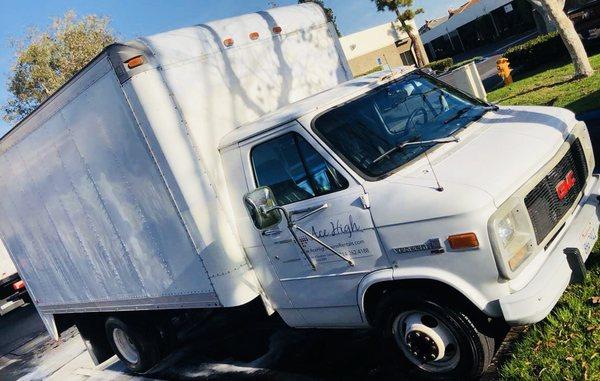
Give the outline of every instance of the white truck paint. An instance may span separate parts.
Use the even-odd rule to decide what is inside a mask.
[[[537,322],[547,315],[573,276],[582,271],[598,232],[598,179],[593,173],[594,159],[587,128],[566,110],[540,107],[492,107],[409,67],[352,80],[336,36],[317,5],[279,8],[165,33],[109,47],[73,79],[0,141],[1,236],[17,265],[51,334],[58,335],[55,319],[74,318],[96,360],[101,361],[114,350],[133,371],[144,371],[159,359],[157,347],[164,347],[170,331],[192,311],[240,306],[260,296],[268,312],[276,312],[292,327],[367,328],[377,324],[421,375],[475,376],[487,367],[494,337],[480,325],[487,319],[514,324]]]

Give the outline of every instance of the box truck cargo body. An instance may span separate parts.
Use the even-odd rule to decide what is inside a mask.
[[[468,95],[410,66],[352,79],[335,32],[319,6],[312,4],[279,8],[154,35],[106,48],[101,54],[0,141],[0,234],[50,333],[56,337],[65,321],[75,322],[97,363],[115,354],[133,371],[147,371],[176,344],[180,333],[207,311],[226,312],[260,298],[268,314],[277,312],[288,325],[301,328],[376,328],[391,355],[388,361],[400,360],[417,377],[471,378],[480,375],[490,363],[496,342],[507,325],[534,323],[546,317],[571,281],[585,277],[585,263],[598,236],[598,181],[588,129],[567,110],[547,107],[497,107]]]

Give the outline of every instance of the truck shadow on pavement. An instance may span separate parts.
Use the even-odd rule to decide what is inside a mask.
[[[147,377],[171,380],[325,380],[346,380],[355,379],[365,380],[398,379],[398,372],[382,365],[381,349],[373,332],[365,330],[300,330],[287,327],[278,316],[267,317],[259,310],[262,306],[256,306],[250,315],[225,322],[218,317],[207,326],[205,322],[194,337],[190,337],[187,344],[165,359],[156,367],[143,376]],[[203,330],[212,329],[208,335]]]

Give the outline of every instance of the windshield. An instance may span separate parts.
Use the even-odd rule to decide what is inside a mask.
[[[409,75],[398,80],[387,84],[352,101],[325,113],[317,118],[313,126],[318,135],[338,153],[351,166],[367,177],[372,178],[380,178],[413,159],[432,147],[436,143],[408,145],[401,147],[402,143],[441,139],[449,136],[472,121],[481,117],[490,107],[484,103],[471,99],[423,73]]]

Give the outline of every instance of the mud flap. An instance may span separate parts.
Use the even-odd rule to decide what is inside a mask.
[[[587,271],[580,251],[576,248],[565,248],[563,251],[567,258],[568,263],[572,271],[571,278],[571,283],[583,283],[585,279]]]
[[[87,350],[93,362],[96,366],[111,358],[114,354],[110,345],[106,337],[104,326],[104,319],[99,319],[91,317],[85,318],[78,319],[78,320],[75,324],[83,340]]]

